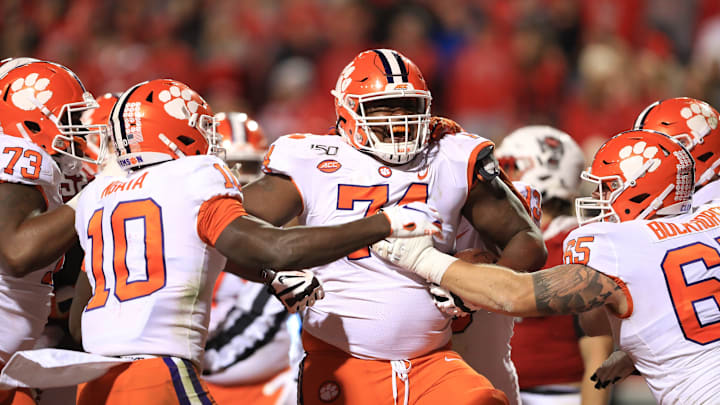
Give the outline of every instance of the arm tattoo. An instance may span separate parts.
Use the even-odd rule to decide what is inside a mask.
[[[546,315],[565,314],[583,312],[602,305],[616,292],[622,290],[612,279],[595,270],[584,265],[575,264],[557,266],[551,269],[538,272],[532,274],[536,305],[539,312]]]

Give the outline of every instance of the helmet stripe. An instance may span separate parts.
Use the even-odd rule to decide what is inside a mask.
[[[404,63],[401,57],[398,53],[393,51],[394,52],[390,52],[394,55],[394,58],[398,64],[401,76],[403,82],[408,82],[408,72]]]
[[[134,86],[121,95],[113,107],[110,116],[110,120],[112,124],[113,136],[115,139],[115,144],[116,148],[124,145],[123,147],[126,153],[131,153],[130,144],[125,129],[124,115],[123,112],[129,99],[130,95],[136,91],[138,87],[148,82],[143,82]],[[120,138],[118,140],[118,133]],[[117,142],[121,140],[124,142]]]
[[[387,50],[372,50],[377,54],[381,61],[383,65],[388,83],[395,83],[393,72],[390,64],[389,59],[384,53]]]
[[[660,101],[656,101],[644,109],[638,116],[633,126],[633,129],[643,129],[645,122],[645,121],[651,110],[660,104]]]

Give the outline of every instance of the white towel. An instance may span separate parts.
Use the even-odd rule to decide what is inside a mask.
[[[43,389],[76,385],[80,383],[87,382],[102,376],[111,368],[132,361],[132,359],[124,359],[104,356],[82,352],[56,349],[40,349],[15,352],[0,373],[0,390],[5,390],[20,387],[38,388]]]

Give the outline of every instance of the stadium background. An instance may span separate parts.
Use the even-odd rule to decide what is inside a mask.
[[[183,81],[203,95],[215,111],[245,111],[258,120],[271,140],[288,132],[326,132],[335,122],[330,91],[343,67],[361,50],[376,47],[391,47],[405,54],[421,68],[433,94],[433,114],[452,117],[471,131],[498,141],[511,130],[527,124],[550,124],[568,132],[581,144],[588,157],[606,138],[631,126],[636,115],[650,102],[667,97],[688,96],[704,100],[717,107],[720,101],[720,0],[428,0],[406,1],[378,0],[153,0],[3,0],[0,5],[0,57],[29,56],[56,61],[73,69],[94,95],[121,90],[146,79],[169,77]],[[646,389],[641,381],[631,380],[617,388],[615,403],[647,403]]]

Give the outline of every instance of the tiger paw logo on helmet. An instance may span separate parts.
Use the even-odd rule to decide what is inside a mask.
[[[626,179],[633,178],[641,171],[648,159],[652,162],[650,166],[647,170],[649,172],[653,172],[660,166],[661,160],[655,157],[659,149],[654,146],[647,147],[647,143],[644,141],[640,141],[632,145],[628,145],[622,148],[619,152],[619,156],[622,160],[619,165]]]
[[[158,98],[160,101],[164,103],[164,110],[171,116],[178,119],[188,120],[192,114],[195,114],[198,110],[199,105],[196,101],[192,100],[192,91],[188,88],[182,90],[182,92],[178,86],[172,86],[167,90],[163,90],[159,93]]]
[[[704,103],[692,103],[692,104],[681,109],[680,114],[686,121],[687,126],[688,126],[695,136],[701,136],[706,134],[712,130],[716,129],[718,125],[718,119],[708,105]]]
[[[14,105],[19,108],[26,111],[30,111],[43,105],[52,97],[52,91],[46,89],[50,82],[48,78],[37,78],[40,76],[36,73],[31,73],[26,77],[17,79],[12,83],[10,88],[13,92],[11,99]]]

